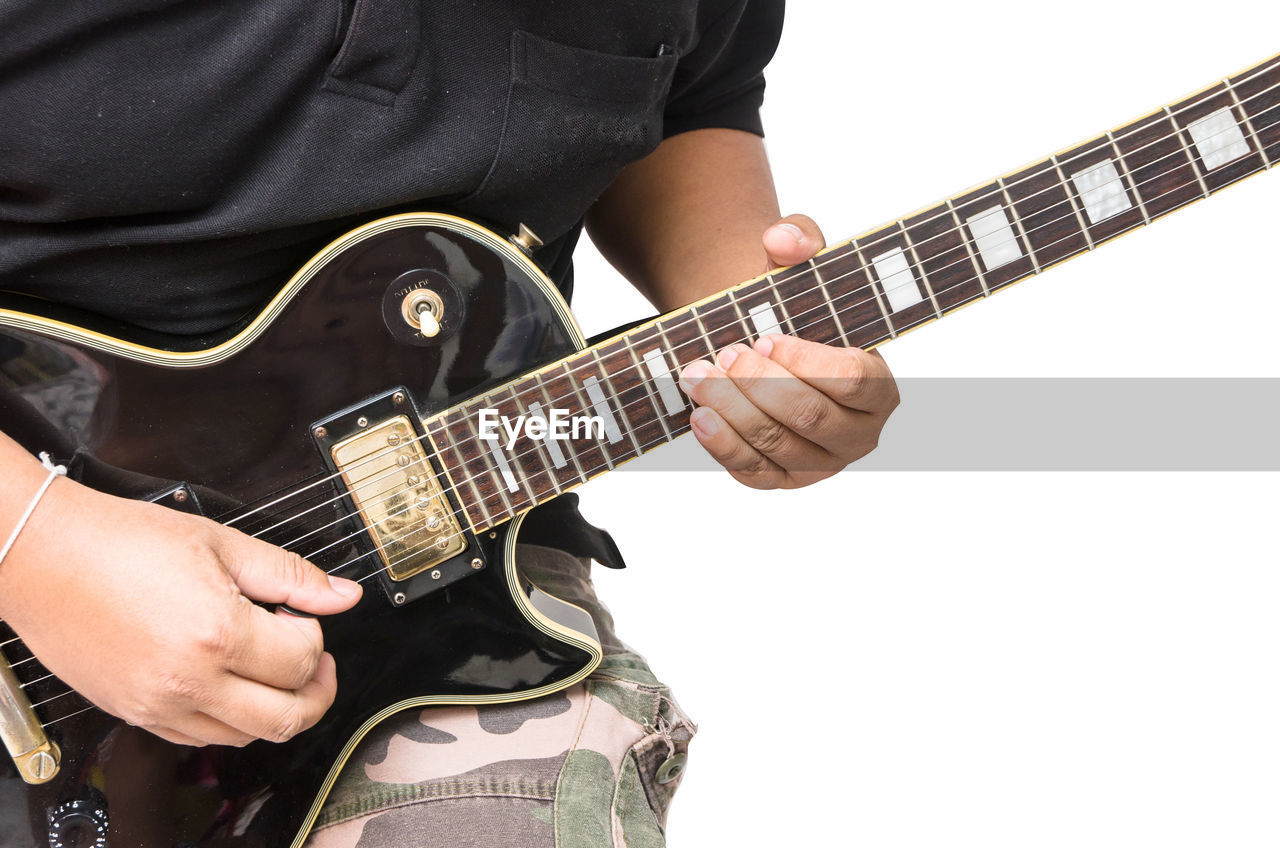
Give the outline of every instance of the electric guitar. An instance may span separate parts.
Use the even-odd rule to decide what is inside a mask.
[[[560,296],[531,258],[538,241],[528,229],[508,240],[472,222],[441,214],[407,214],[378,220],[340,237],[304,266],[253,319],[224,336],[191,341],[162,337],[8,294],[0,300],[0,430],[70,466],[72,477],[104,491],[195,512],[299,553],[326,570],[365,582],[365,597],[352,611],[323,620],[326,647],[338,659],[338,699],[318,726],[283,744],[257,742],[243,749],[189,749],[167,745],[97,709],[47,671],[16,634],[0,624],[0,735],[19,778],[0,783],[29,814],[17,827],[28,845],[297,847],[303,843],[344,762],[367,732],[398,711],[438,704],[485,704],[537,697],[583,680],[602,658],[590,616],[524,579],[514,553],[521,523],[528,510],[689,431],[690,402],[675,386],[679,368],[733,343],[780,331],[825,344],[872,348],[1271,167],[1280,157],[1280,56],[1104,134],[835,246],[805,264],[768,274],[589,346]]]

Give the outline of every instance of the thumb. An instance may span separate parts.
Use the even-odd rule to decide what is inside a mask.
[[[812,219],[804,215],[791,215],[784,218],[766,230],[763,236],[763,243],[770,261],[775,267],[788,266],[809,260],[820,250],[825,247],[825,239],[821,230]]]
[[[335,614],[350,608],[362,597],[362,587],[354,581],[329,575],[297,554],[241,535],[222,552],[224,566],[242,593],[253,600],[274,604],[284,604],[301,611],[319,615]]]

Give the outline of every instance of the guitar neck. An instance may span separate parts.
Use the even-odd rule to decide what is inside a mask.
[[[731,345],[779,332],[822,343],[869,349],[1140,227],[1280,162],[1280,55],[1107,133],[834,246],[808,262],[752,280],[614,337],[427,421],[428,432],[475,530],[488,529],[689,431],[691,406],[675,383],[680,367]],[[486,409],[489,421],[556,420],[553,410],[596,418],[598,431],[573,433],[571,421],[563,420],[564,440],[499,430],[499,439],[480,439]]]

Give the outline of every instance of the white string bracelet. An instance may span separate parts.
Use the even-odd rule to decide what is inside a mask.
[[[13,546],[44,495],[56,477],[65,476],[67,472],[66,466],[60,465],[55,465],[47,452],[40,452],[39,457],[43,466],[49,473],[42,484],[33,497],[4,546],[0,551],[0,564],[2,564],[5,558]]]

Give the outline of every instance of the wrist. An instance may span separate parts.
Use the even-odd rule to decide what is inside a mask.
[[[41,539],[48,539],[47,515],[66,511],[59,503],[75,484],[65,479],[66,469],[43,456],[35,463],[25,462],[11,469],[14,473],[10,483],[5,488],[0,506],[0,617],[9,618],[11,605],[18,604],[23,593],[19,588],[25,581],[24,574],[30,571],[26,566],[47,558],[41,551]]]

